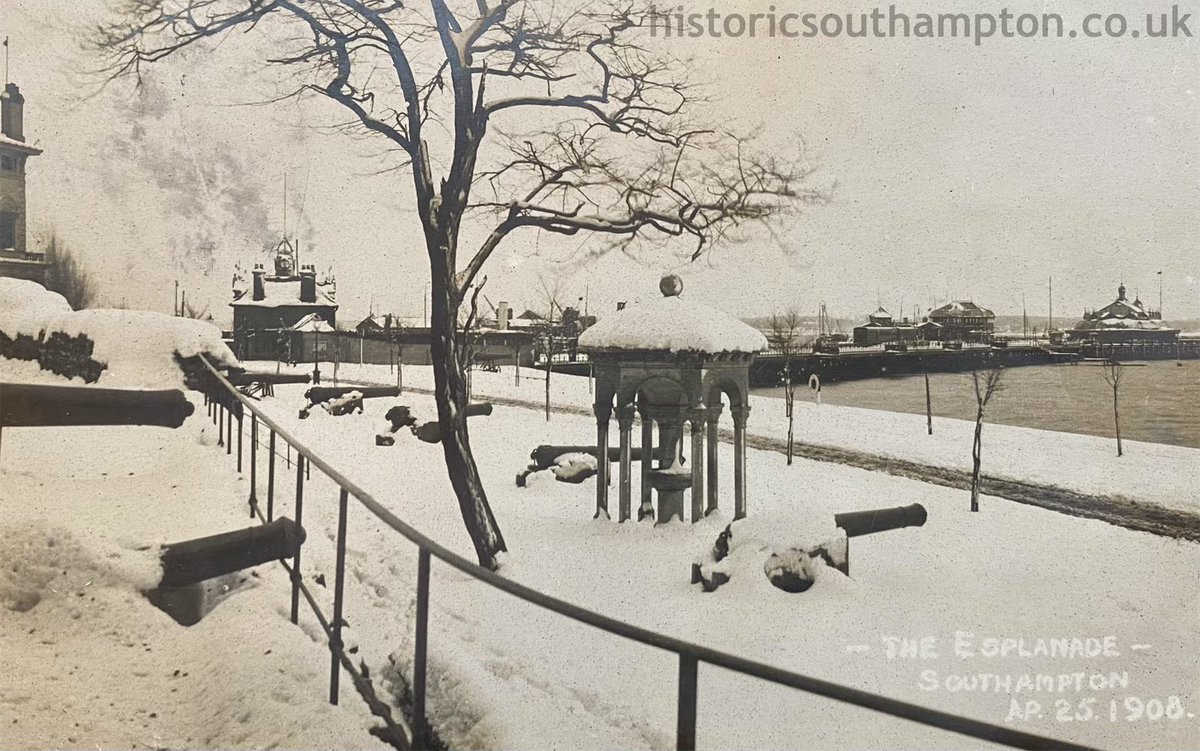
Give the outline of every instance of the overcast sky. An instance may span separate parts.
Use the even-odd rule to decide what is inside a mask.
[[[772,147],[818,157],[820,184],[838,183],[831,202],[786,219],[775,233],[713,250],[705,260],[688,266],[669,256],[591,258],[595,243],[523,236],[494,260],[485,293],[520,307],[540,305],[540,277],[556,277],[565,302],[587,295],[593,313],[654,289],[661,274],[671,269],[685,277],[685,293],[739,315],[761,315],[792,307],[811,314],[823,299],[834,316],[859,320],[879,302],[894,312],[965,297],[1003,313],[1020,314],[1024,293],[1032,316],[1046,315],[1047,278],[1053,276],[1056,319],[1109,303],[1119,281],[1156,304],[1161,269],[1166,318],[1200,317],[1200,258],[1195,227],[1200,214],[1200,59],[1194,39],[994,39],[977,47],[969,40],[879,39],[703,39],[673,41],[677,54],[694,57],[697,76],[711,82],[713,117],[749,128],[760,122]],[[272,95],[275,74],[254,72],[264,53],[247,37],[160,69],[145,93],[119,83],[84,101],[98,87],[82,71],[97,66],[71,29],[92,20],[102,0],[4,0],[0,33],[11,37],[11,76],[26,96],[26,137],[46,152],[29,164],[30,231],[53,227],[77,249],[102,283],[105,301],[170,311],[175,279],[224,321],[234,263],[262,262],[261,238],[278,236],[283,227],[283,178],[288,175],[288,229],[302,236],[307,261],[336,272],[343,323],[374,308],[419,316],[427,276],[423,245],[401,176],[373,175],[380,163],[379,146],[329,131],[341,115],[322,103],[239,106]],[[723,12],[796,9],[788,0],[721,0]],[[1092,4],[1032,3],[1013,12],[1058,12],[1072,20],[1096,9]],[[1134,16],[1166,7],[1136,1],[1102,9]],[[947,1],[938,7],[905,6],[907,12],[993,9]],[[870,7],[833,1],[803,10],[866,11]]]

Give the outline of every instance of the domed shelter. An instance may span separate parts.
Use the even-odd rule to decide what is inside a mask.
[[[594,410],[597,421],[597,457],[608,457],[610,419],[615,411],[619,430],[619,522],[631,518],[632,431],[635,415],[641,418],[641,501],[637,519],[656,518],[660,524],[683,515],[683,493],[690,488],[692,523],[718,508],[718,421],[723,409],[722,396],[728,401],[734,425],[734,466],[735,518],[746,516],[745,467],[745,430],[749,407],[749,368],[755,353],[767,348],[764,334],[731,316],[682,297],[682,279],[670,275],[661,281],[662,298],[631,304],[603,318],[579,337],[579,346],[592,360],[596,384]],[[596,517],[608,517],[609,462],[598,461]],[[690,428],[691,457],[686,468],[680,456],[684,423]],[[655,451],[652,432],[656,424],[660,438]],[[658,491],[657,516],[652,501],[652,491]]]

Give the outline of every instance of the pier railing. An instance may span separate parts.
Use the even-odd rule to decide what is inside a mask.
[[[329,702],[338,704],[340,671],[347,671],[375,712],[389,726],[394,744],[401,748],[425,748],[431,740],[426,714],[431,563],[434,559],[510,596],[566,618],[648,647],[672,653],[678,658],[676,748],[686,750],[696,749],[698,667],[701,663],[931,727],[1006,746],[1025,749],[1082,749],[1086,747],[925,707],[776,667],[645,629],[562,600],[503,577],[443,547],[408,524],[279,425],[205,360],[207,371],[203,388],[209,416],[218,427],[219,444],[232,458],[235,439],[237,470],[244,471],[243,447],[247,418],[249,423],[249,514],[266,524],[274,518],[277,489],[277,460],[280,441],[294,456],[294,521],[302,526],[306,484],[315,468],[338,486],[338,520],[332,610],[327,614],[300,575],[303,545],[291,561],[281,561],[292,581],[290,620],[298,624],[300,598],[304,598],[324,632],[331,652]],[[351,497],[381,522],[417,548],[418,562],[415,589],[416,606],[413,671],[409,678],[412,696],[411,725],[393,717],[385,704],[374,695],[371,685],[343,648],[342,630],[345,620],[346,551],[348,544],[347,513]],[[259,497],[258,455],[262,430],[268,431],[265,500]],[[320,536],[309,535],[306,546]]]

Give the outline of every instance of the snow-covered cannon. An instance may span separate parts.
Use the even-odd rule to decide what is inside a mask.
[[[587,454],[595,457],[599,449],[594,445],[557,445],[543,444],[536,447],[530,454],[531,462],[529,469],[533,471],[543,470],[555,464],[557,458],[567,454]],[[609,447],[608,452],[608,458],[610,462],[620,462],[620,447]],[[639,447],[632,447],[631,452],[631,460],[635,462],[641,461],[643,450]]]
[[[440,425],[437,421],[431,421],[411,428],[412,433],[421,441],[429,443],[439,443],[442,437]],[[493,405],[487,402],[468,404],[465,410],[466,417],[485,416],[492,415]]]
[[[921,504],[912,504],[908,506],[835,514],[834,518],[836,526],[844,530],[848,538],[868,535],[880,532],[909,527],[923,526],[927,519],[927,512]]]
[[[272,373],[256,372],[237,369],[230,369],[227,378],[233,386],[244,386],[256,384],[268,384],[273,385],[310,383],[312,374]]]
[[[240,389],[248,396],[254,397],[261,396],[274,396],[274,385],[309,383],[312,377],[308,374],[272,373],[247,371],[235,368],[229,370],[227,377],[231,384]]]
[[[116,425],[144,425],[178,428],[195,408],[180,390],[132,390],[56,385],[2,383],[0,387],[0,427],[83,426]]]
[[[390,446],[395,444],[395,434],[405,427],[410,427],[416,425],[416,418],[412,415],[410,407],[404,405],[395,405],[384,415],[389,424],[389,429],[376,435],[376,445],[383,446]]]
[[[927,511],[919,503],[907,506],[837,514],[833,517],[836,525],[843,533],[817,545],[788,547],[779,549],[759,539],[762,549],[771,551],[764,565],[764,571],[773,585],[788,592],[804,592],[814,584],[818,567],[814,562],[819,559],[829,566],[849,576],[849,538],[865,536],[902,528],[923,526],[927,519]],[[752,535],[740,536],[731,523],[718,537],[715,544],[704,560],[693,564],[691,582],[702,584],[704,591],[712,591],[730,580],[731,570],[729,564],[721,565],[736,548],[755,539]]]
[[[150,601],[183,625],[193,625],[203,616],[205,592],[202,582],[265,563],[294,557],[306,538],[304,529],[288,518],[281,517],[265,525],[164,545],[160,553],[162,573],[158,586],[144,593]]]
[[[364,387],[360,386],[332,387],[321,387],[315,386],[305,391],[305,397],[310,403],[299,411],[299,419],[306,419],[314,406],[323,403],[329,413],[336,416],[347,414],[354,411],[362,412],[362,400],[369,398],[395,397],[401,393],[399,387]]]
[[[331,387],[315,386],[305,391],[305,398],[313,405],[341,397],[353,392],[358,392],[364,399],[371,398],[396,397],[400,395],[400,388],[391,386],[381,387],[357,386]]]

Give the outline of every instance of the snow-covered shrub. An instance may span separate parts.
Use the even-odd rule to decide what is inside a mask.
[[[33,282],[0,277],[0,357],[40,362],[42,369],[67,378],[78,378],[101,386],[123,388],[176,388],[187,384],[186,372],[197,373],[197,356],[206,355],[217,367],[237,366],[237,360],[222,340],[220,330],[205,322],[146,311],[94,309],[73,312],[63,297]]]

